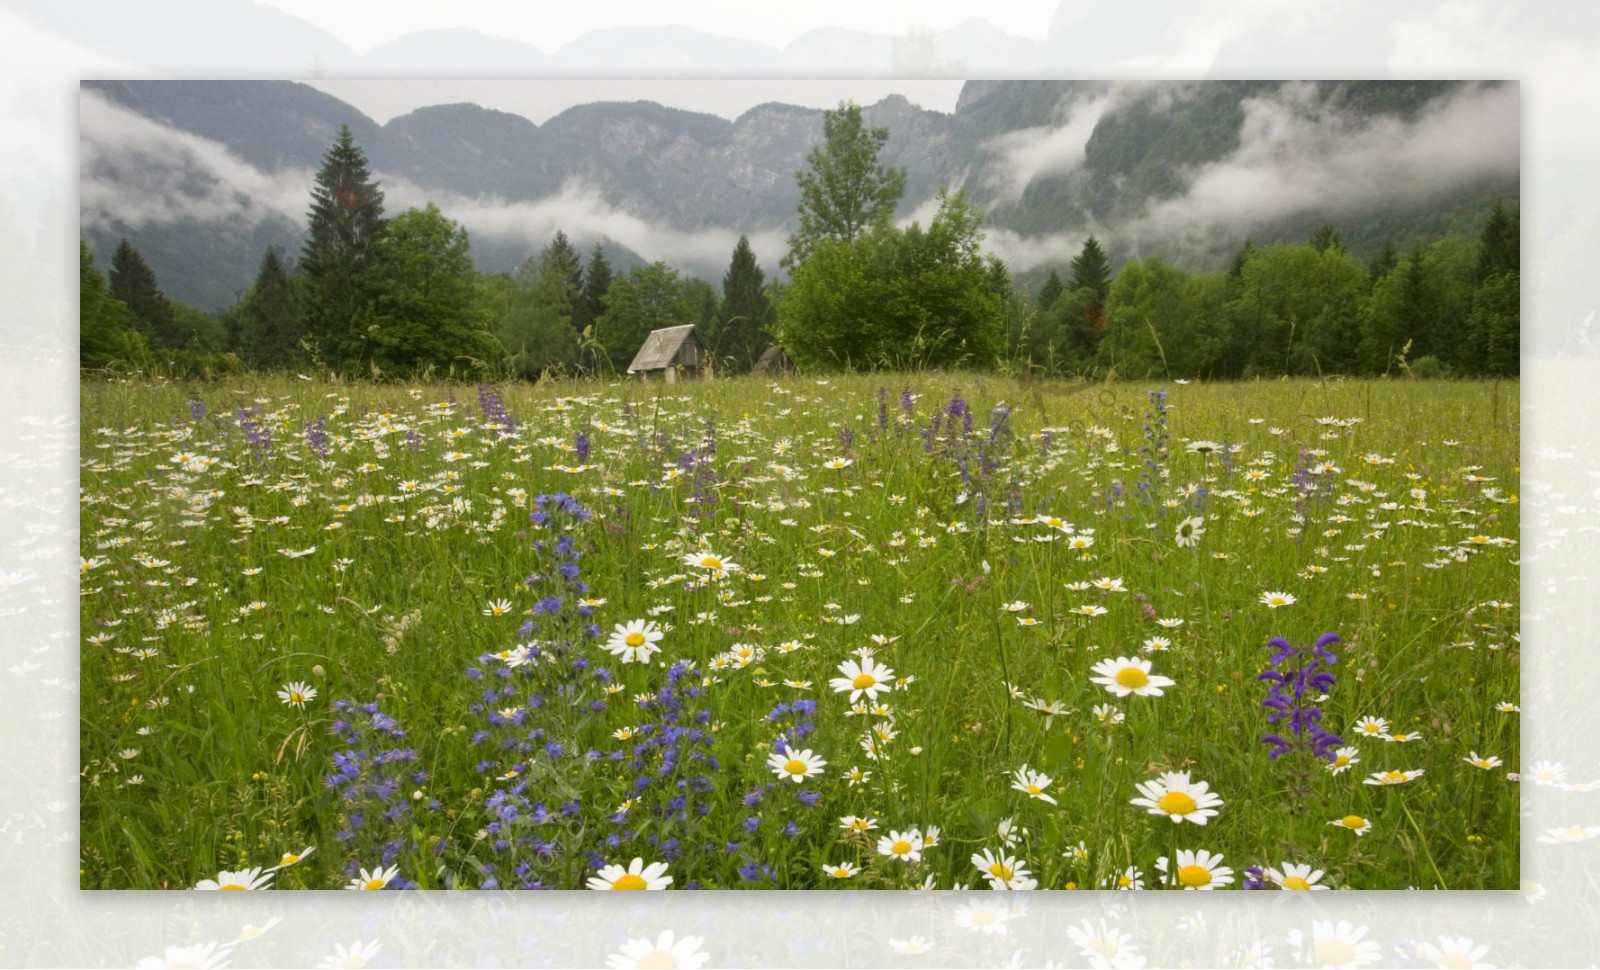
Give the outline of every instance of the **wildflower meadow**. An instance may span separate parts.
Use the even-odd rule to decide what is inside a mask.
[[[85,380],[81,398],[81,887],[191,889],[1512,889],[1518,886],[1519,774],[1559,769],[1519,763],[1518,386],[1510,381],[1290,380],[1239,383],[1093,384],[934,372],[757,380],[374,384],[248,375],[212,382]]]

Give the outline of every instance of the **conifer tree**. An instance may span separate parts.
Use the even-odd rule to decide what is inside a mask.
[[[131,317],[133,327],[154,347],[175,348],[183,344],[183,335],[177,326],[172,306],[160,289],[155,276],[138,252],[123,238],[112,256],[109,296],[125,305]]]
[[[1072,275],[1070,289],[1087,289],[1094,293],[1098,302],[1104,305],[1110,289],[1111,277],[1107,257],[1095,237],[1091,235],[1085,243],[1080,253],[1070,264]]]
[[[604,298],[611,285],[613,273],[601,244],[597,242],[593,246],[588,264],[584,273],[582,290],[572,309],[573,326],[579,335],[590,332],[605,310]],[[584,349],[578,362],[583,369],[593,370],[594,363],[592,351]]]
[[[266,369],[286,367],[298,362],[303,328],[289,278],[277,248],[269,247],[265,253],[255,282],[240,304],[238,316],[239,348],[244,359],[253,366]]]
[[[758,264],[747,237],[742,235],[734,248],[729,267],[722,281],[722,298],[717,315],[717,355],[721,358],[732,358],[737,372],[747,371],[766,348],[773,319],[771,303],[764,290],[764,274]]]
[[[387,224],[383,216],[383,194],[371,179],[364,154],[354,143],[348,126],[341,126],[336,142],[326,152],[313,189],[308,238],[303,248],[299,268],[307,280],[305,314],[306,331],[329,363],[346,368],[358,361],[361,343],[356,324],[368,302],[362,275],[372,266]]]
[[[1064,292],[1065,288],[1056,270],[1052,269],[1040,292],[1037,306],[1041,311],[1050,309]]]

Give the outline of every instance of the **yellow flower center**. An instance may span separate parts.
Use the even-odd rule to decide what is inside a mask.
[[[1163,811],[1172,815],[1186,815],[1195,811],[1198,807],[1194,798],[1184,792],[1172,791],[1163,795],[1157,802],[1157,806]]]
[[[364,957],[356,952],[347,956],[338,963],[339,968],[348,968],[348,970],[353,970],[366,966],[366,961]]]
[[[634,966],[640,968],[650,968],[650,970],[672,970],[681,966],[679,959],[671,952],[657,949],[652,951],[639,959]]]
[[[1438,962],[1441,967],[1452,968],[1461,968],[1465,970],[1473,965],[1466,954],[1456,951],[1445,954],[1442,954]]]
[[[1314,953],[1316,962],[1326,966],[1339,966],[1352,962],[1356,955],[1354,950],[1349,944],[1337,939],[1329,939],[1316,943]]]
[[[1357,829],[1365,826],[1365,820],[1358,816],[1353,815],[1348,815],[1341,819],[1340,824],[1348,828]]]
[[[701,559],[700,565],[703,567],[716,570],[720,570],[724,567],[721,560],[714,556],[706,556]]]
[[[248,888],[244,885],[235,883],[233,884],[229,884],[218,886],[219,890],[245,890]]]
[[[1010,880],[1013,876],[1013,870],[1002,863],[997,862],[989,867],[989,873],[996,878],[1003,880]]]
[[[891,846],[891,852],[895,855],[903,855],[908,854],[911,850],[911,844],[905,840],[895,841]]]
[[[1184,886],[1193,887],[1201,887],[1209,884],[1212,879],[1211,873],[1207,868],[1197,865],[1182,866],[1178,871],[1178,879]]]
[[[985,926],[994,922],[996,917],[992,911],[984,909],[973,913],[971,920],[972,925],[979,926]]]
[[[791,759],[784,765],[784,769],[787,773],[795,775],[805,775],[809,769],[807,763],[799,759]]]
[[[297,855],[290,853],[286,853],[281,857],[279,865],[282,866],[289,866],[299,861],[300,857]]]
[[[370,880],[363,885],[363,890],[380,890],[385,888],[386,883],[381,879],[375,878]]]
[[[301,703],[305,701],[305,695],[297,691],[293,691],[289,693],[290,703]]]
[[[625,643],[630,647],[636,648],[642,645],[646,642],[646,637],[641,632],[630,632],[625,639]]]
[[[1308,890],[1311,888],[1309,883],[1303,878],[1298,876],[1289,876],[1284,879],[1282,884],[1284,889],[1289,890]]]
[[[868,827],[868,822],[864,819],[857,818],[850,823],[852,829],[859,831],[865,831]]]
[[[1030,795],[1037,796],[1042,793],[1041,787],[1033,784],[1029,784],[1025,786],[1027,791]]]
[[[853,688],[861,690],[870,688],[878,682],[871,674],[863,673],[853,679],[852,684]]]
[[[1391,771],[1384,774],[1385,780],[1394,783],[1402,782],[1406,780],[1406,776],[1404,772],[1400,771]]]
[[[644,878],[639,874],[627,873],[615,880],[611,888],[615,890],[647,890],[647,884]]]
[[[1132,883],[1132,878],[1125,874],[1123,874],[1118,877],[1117,883],[1119,889],[1127,889]]]
[[[1335,757],[1334,765],[1337,767],[1348,765],[1350,762],[1350,758],[1348,755],[1340,754]]]
[[[1133,689],[1140,688],[1149,685],[1149,677],[1143,670],[1137,667],[1125,667],[1115,675],[1115,681],[1121,686]]]

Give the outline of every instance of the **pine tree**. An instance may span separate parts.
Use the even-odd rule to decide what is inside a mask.
[[[387,225],[383,217],[383,194],[371,179],[364,154],[354,143],[348,126],[341,126],[337,140],[326,152],[313,189],[309,221],[309,235],[303,249],[299,267],[306,279],[305,329],[329,363],[344,368],[358,363],[362,344],[356,325],[368,302],[362,276],[372,265]]]
[[[1496,275],[1508,272],[1520,272],[1520,218],[1518,214],[1508,210],[1497,200],[1480,235],[1480,248],[1473,280],[1480,285]]]
[[[1373,257],[1368,266],[1369,278],[1369,288],[1398,265],[1398,253],[1392,242],[1386,240],[1382,249]]]
[[[564,232],[558,229],[551,241],[541,253],[541,262],[547,260],[560,269],[570,291],[570,297],[574,302],[583,289],[583,268],[581,258]]]
[[[238,314],[239,348],[244,359],[254,367],[266,369],[287,367],[298,362],[301,353],[300,342],[304,332],[289,278],[277,248],[269,246],[264,256],[255,282],[241,302]]]
[[[109,296],[125,305],[131,317],[133,327],[152,347],[175,348],[183,344],[183,335],[177,326],[172,307],[160,289],[155,276],[138,252],[123,238],[112,256]]]
[[[613,273],[601,244],[597,242],[592,248],[590,259],[584,274],[581,296],[575,303],[572,313],[574,329],[580,334],[592,333],[593,328],[605,311],[604,299],[612,283]],[[579,359],[579,366],[591,371],[595,365],[592,350],[585,349]]]
[[[848,243],[860,237],[871,227],[890,218],[905,189],[906,170],[882,166],[878,157],[890,134],[886,127],[864,128],[860,106],[844,100],[837,109],[824,113],[824,141],[807,154],[808,170],[795,173],[802,198],[799,206],[800,230],[789,238],[789,251],[780,264],[791,269],[804,261],[816,244],[824,240]]]
[[[746,372],[766,349],[773,320],[772,306],[764,290],[764,276],[746,236],[741,236],[733,251],[729,267],[722,281],[722,300],[718,312],[717,341],[716,352],[719,358],[732,358],[738,372]]]
[[[1111,283],[1111,276],[1107,257],[1094,236],[1091,235],[1085,243],[1079,255],[1070,264],[1072,279],[1070,285],[1071,289],[1088,289],[1095,295],[1097,302],[1102,305],[1106,302]]]
[[[1308,242],[1319,254],[1331,249],[1338,250],[1344,250],[1341,234],[1330,224],[1324,223],[1314,231]]]
[[[94,258],[87,245],[80,240],[80,366],[84,368],[99,368],[116,361],[135,361],[144,359],[144,343],[130,325],[131,317],[125,304],[107,294],[105,277],[95,267]]]
[[[1064,292],[1065,288],[1056,270],[1052,269],[1040,292],[1037,305],[1041,311],[1050,309]]]

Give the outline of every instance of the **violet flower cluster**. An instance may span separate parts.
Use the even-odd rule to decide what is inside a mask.
[[[1336,662],[1338,657],[1326,648],[1341,641],[1336,633],[1324,633],[1311,647],[1296,646],[1280,636],[1269,641],[1275,652],[1269,661],[1269,669],[1259,674],[1257,678],[1271,685],[1269,698],[1261,703],[1269,710],[1268,723],[1285,725],[1286,732],[1265,734],[1261,740],[1272,748],[1268,758],[1274,760],[1291,751],[1303,750],[1322,760],[1333,761],[1335,748],[1342,744],[1341,738],[1324,730],[1320,725],[1324,714],[1313,698],[1327,693],[1335,683],[1335,674],[1324,668]]]
[[[419,852],[410,835],[410,817],[414,804],[424,804],[410,797],[430,776],[418,767],[419,753],[409,745],[406,732],[374,702],[362,704],[342,699],[333,703],[335,718],[331,729],[343,746],[332,755],[332,771],[324,776],[324,785],[341,800],[340,827],[334,837],[348,852],[344,872],[353,877],[360,867],[372,865],[371,850],[376,849],[381,865],[393,865],[400,856]],[[390,888],[408,888],[404,880],[391,881]],[[440,805],[431,799],[424,806],[434,810]]]

